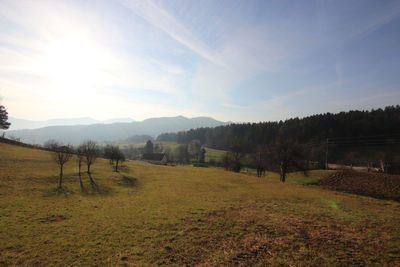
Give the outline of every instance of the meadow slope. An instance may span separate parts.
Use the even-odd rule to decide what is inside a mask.
[[[86,175],[84,178],[86,192],[80,192],[75,159],[68,163],[65,172],[65,192],[56,193],[58,169],[51,159],[49,152],[0,143],[0,265],[67,265],[110,265],[114,266],[147,265],[254,265],[289,266],[331,265],[352,266],[362,265],[391,266],[400,265],[400,203],[326,190],[293,182],[281,184],[276,175],[269,173],[263,178],[229,172],[215,168],[198,168],[187,166],[156,166],[138,162],[126,162],[120,173],[115,173],[107,161],[100,158],[93,167],[93,177],[99,185],[99,192],[91,192]],[[310,179],[297,174],[289,176],[288,181],[316,180],[326,172],[313,172]]]

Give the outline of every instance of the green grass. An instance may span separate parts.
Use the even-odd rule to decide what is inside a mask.
[[[396,266],[400,264],[400,203],[319,189],[318,187],[301,185],[328,173],[314,170],[308,178],[296,173],[288,176],[288,183],[282,184],[276,174],[270,173],[264,178],[229,172],[216,168],[198,168],[187,166],[158,166],[137,162],[124,163],[121,173],[115,173],[106,160],[99,159],[93,167],[93,177],[99,185],[99,192],[90,190],[88,179],[84,176],[86,192],[80,192],[77,171],[77,164],[73,161],[67,164],[65,171],[65,192],[56,193],[58,170],[48,152],[0,144],[0,265],[45,265],[49,266],[96,265],[128,266],[133,265],[268,265],[272,266],[289,265],[339,265],[343,266],[362,265]]]
[[[210,148],[206,148],[205,158],[205,162],[209,162],[211,160],[215,160],[216,162],[220,162],[226,153],[227,152],[223,150],[219,150]]]

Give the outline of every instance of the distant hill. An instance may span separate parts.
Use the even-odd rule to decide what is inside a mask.
[[[51,126],[58,126],[81,125],[86,125],[102,123],[127,122],[131,122],[136,121],[130,118],[115,118],[102,121],[93,119],[89,117],[73,118],[66,118],[54,119],[43,121],[35,121],[15,118],[13,117],[9,117],[8,121],[11,123],[10,130],[32,129],[36,129]]]
[[[131,143],[144,143],[148,141],[149,140],[153,142],[154,142],[154,138],[152,136],[146,135],[134,135],[130,137],[125,140],[126,142]]]
[[[135,135],[149,135],[155,138],[159,133],[180,131],[203,127],[214,127],[228,124],[225,122],[218,121],[212,118],[205,117],[188,118],[181,116],[175,117],[164,117],[147,119],[140,122],[137,121],[128,123],[115,123],[109,124],[99,123],[88,125],[74,125],[52,126],[36,129],[12,130],[6,132],[6,136],[11,136],[16,138],[20,138],[21,141],[33,144],[42,144],[49,139],[53,139],[65,143],[77,144],[87,139],[90,139],[99,142],[109,142],[122,141]]]

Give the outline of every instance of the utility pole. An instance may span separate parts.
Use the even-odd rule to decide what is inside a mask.
[[[329,144],[329,140],[327,137],[326,142],[326,151],[325,164],[325,168],[328,169],[328,150]]]

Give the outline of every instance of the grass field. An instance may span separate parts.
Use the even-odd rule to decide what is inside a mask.
[[[280,183],[276,174],[269,173],[263,178],[229,172],[214,168],[198,168],[187,166],[158,166],[137,162],[126,162],[120,173],[115,173],[106,160],[99,159],[93,167],[93,177],[99,185],[99,192],[91,192],[86,175],[84,176],[87,192],[80,192],[75,160],[68,163],[65,172],[65,193],[56,193],[58,169],[48,152],[4,144],[0,145],[0,265],[45,265],[49,266],[94,265],[128,266],[133,265],[221,265],[322,266],[326,265],[343,266],[400,266],[400,203],[326,190],[302,184],[314,181],[328,173],[314,170],[309,178],[298,174],[289,175],[287,184]]]

